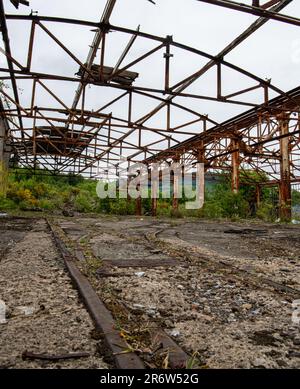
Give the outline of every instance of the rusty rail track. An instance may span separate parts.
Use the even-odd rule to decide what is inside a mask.
[[[112,355],[113,355],[116,367],[122,369],[144,369],[145,365],[138,355],[133,352],[128,352],[129,348],[128,344],[121,337],[111,313],[102,302],[86,276],[80,271],[76,265],[77,258],[72,255],[61,238],[47,219],[48,225],[56,245],[60,252],[71,278],[79,292],[87,309],[91,316],[95,324],[96,330],[99,330],[103,334],[106,345]],[[160,348],[163,353],[168,353],[168,362],[170,368],[185,368],[190,357],[163,329],[159,328],[151,332],[151,337],[160,343]],[[78,253],[78,246],[76,252],[76,257]]]
[[[192,253],[188,250],[181,246],[180,251],[180,255],[184,254],[185,257],[192,261],[196,259],[198,262],[212,270],[217,271],[222,274],[226,275],[228,271],[232,272],[229,276],[234,276],[240,280],[245,281],[251,283],[255,286],[260,288],[265,287],[272,288],[275,292],[279,293],[283,293],[296,299],[300,299],[300,290],[284,285],[278,282],[272,280],[264,276],[260,276],[248,270],[244,270],[237,267],[221,260],[217,261],[213,261],[205,255],[201,254]],[[168,244],[159,238],[158,235],[169,229],[167,228],[165,229],[160,229],[150,235],[145,234],[145,237],[149,242],[163,245],[165,249],[170,248],[168,249],[176,250],[173,246],[168,248]],[[180,240],[186,243],[190,243],[185,240],[179,237]]]
[[[114,320],[111,314],[100,299],[89,281],[85,275],[83,275],[76,265],[76,259],[71,254],[64,243],[60,238],[53,228],[48,219],[47,222],[56,245],[63,259],[67,269],[74,284],[78,290],[83,301],[95,324],[96,330],[99,330],[103,335],[106,345],[113,357],[116,367],[120,369],[144,369],[145,367],[141,359],[133,352],[128,351],[128,346],[124,340],[121,337]]]

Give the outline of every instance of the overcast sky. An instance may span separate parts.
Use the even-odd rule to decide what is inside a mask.
[[[134,29],[140,24],[141,30],[160,36],[173,35],[174,40],[214,55],[218,52],[258,18],[254,16],[192,0],[156,0],[156,6],[145,0],[118,0],[111,19],[112,24]],[[300,73],[300,31],[298,27],[275,21],[269,21],[246,41],[227,56],[226,60],[246,69],[264,79],[271,78],[274,85],[286,91],[299,85]],[[98,22],[102,14],[106,0],[56,0],[46,1],[30,0],[30,7],[20,6],[18,11],[6,0],[5,5],[6,13],[29,14],[30,10],[38,11],[39,16],[45,15],[83,19]],[[34,47],[32,66],[33,71],[64,75],[73,77],[78,70],[78,65],[70,58],[38,27],[36,34],[36,43]],[[84,63],[94,35],[90,28],[50,23],[44,24]],[[135,85],[162,89],[164,85],[163,73],[164,69],[163,50],[152,57],[135,66],[131,70],[140,73]],[[208,114],[213,119],[220,122],[250,108],[227,104],[180,98],[177,101],[200,113]],[[172,47],[171,72],[171,85],[197,70],[207,62],[204,58]],[[26,63],[30,27],[30,23],[17,21],[8,21],[9,32],[13,56],[22,64]],[[105,65],[114,66],[129,39],[129,35],[112,32],[108,38]],[[87,109],[97,109],[103,105],[111,98],[119,95],[121,91],[92,86],[87,91]],[[228,94],[242,88],[255,85],[254,81],[235,72],[224,69],[223,94]],[[215,70],[212,70],[185,91],[204,95],[215,95]],[[45,83],[61,98],[68,104],[72,103],[77,84],[50,81]],[[124,64],[130,62],[151,48],[156,47],[157,43],[138,38]],[[145,98],[135,99],[133,119],[138,119],[158,103]],[[51,107],[58,107],[58,103],[42,89],[38,87],[36,104]],[[23,106],[29,106],[31,97],[31,84],[26,81],[19,83],[21,98]],[[287,7],[281,12],[300,18],[300,0],[294,0],[292,4]],[[174,115],[171,125],[176,125],[196,117],[179,110]],[[147,123],[162,128],[165,124],[165,115],[163,111]],[[125,105],[121,100],[114,108],[114,114],[119,117],[126,117]],[[262,94],[253,93],[242,97],[245,101],[262,102]],[[0,54],[0,67],[7,67],[5,57]],[[250,0],[243,0],[248,4],[252,4]],[[150,134],[149,139],[155,139]]]

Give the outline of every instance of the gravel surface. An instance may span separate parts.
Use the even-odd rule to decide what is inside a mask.
[[[112,291],[133,312],[140,314],[140,319],[146,322],[153,320],[159,322],[166,330],[181,346],[191,354],[197,352],[202,364],[212,368],[279,368],[283,367],[300,368],[300,358],[292,355],[299,353],[299,326],[293,324],[291,320],[291,301],[269,291],[253,289],[238,281],[228,279],[216,274],[205,271],[198,266],[192,265],[188,268],[183,267],[140,270],[144,272],[143,276],[138,276],[139,269],[128,269],[125,276],[123,272],[121,277],[110,277],[105,279],[105,288]],[[106,291],[106,300],[110,301],[110,295]],[[114,273],[121,272],[115,268]]]
[[[59,255],[54,245],[44,220],[38,220],[33,223],[34,227],[24,235],[22,239],[12,245],[6,255],[1,257],[0,266],[0,299],[6,303],[6,323],[0,324],[0,368],[108,368],[107,364],[103,361],[97,350],[97,341],[90,338],[94,327],[89,315],[80,301],[77,292],[73,287]],[[45,353],[55,355],[83,352],[88,352],[91,356],[84,358],[53,362],[36,360],[32,361],[22,359],[22,354],[25,350],[39,354]]]
[[[298,242],[300,229],[286,226],[267,224],[251,224],[187,220],[160,220],[149,218],[114,218],[104,217],[97,220],[86,218],[73,219],[72,222],[84,229],[86,234],[85,243],[103,263],[105,267],[112,265],[101,276],[101,267],[97,270],[100,278],[96,287],[107,305],[119,302],[132,314],[132,320],[142,326],[151,323],[162,327],[191,355],[197,355],[201,366],[212,368],[300,368],[300,326],[292,322],[292,305],[294,297],[283,292],[279,292],[263,284],[251,282],[251,276],[236,277],[236,268],[250,270],[256,276],[263,276],[292,287],[297,288],[299,284],[299,251]],[[128,248],[133,241],[131,257],[140,255],[144,260],[144,267],[126,267],[114,266],[113,259],[117,253],[119,257],[129,258]],[[153,267],[150,254],[170,258],[174,261],[172,266]],[[217,270],[215,264],[223,262],[234,267],[226,267],[222,270]]]
[[[206,221],[120,217],[75,218],[56,219],[57,224],[80,255],[80,260],[97,291],[108,307],[120,307],[114,310],[115,319],[126,317],[139,327],[154,326],[162,327],[187,353],[196,355],[200,366],[211,368],[300,368],[300,326],[292,322],[292,305],[294,297],[290,293],[279,292],[264,284],[251,282],[251,276],[238,276],[235,267],[250,272],[258,277],[262,276],[299,290],[299,227],[264,224],[250,224]],[[92,334],[93,325],[87,312],[79,300],[77,292],[72,285],[43,220],[36,221],[32,225],[16,221],[16,229],[13,221],[5,225],[1,223],[0,250],[2,258],[0,262],[0,299],[5,301],[8,307],[7,322],[0,325],[0,368],[107,368],[98,351],[100,347]],[[76,360],[54,362],[38,361],[23,361],[21,355],[26,350],[37,353],[57,354],[77,352],[89,352],[91,357]],[[215,265],[222,262],[228,264],[223,269]]]
[[[222,261],[248,271],[253,271],[271,278],[275,281],[300,290],[300,229],[298,225],[286,225],[255,223],[235,223],[221,222],[217,223],[204,221],[199,223],[195,222],[186,222],[172,228],[167,228],[159,235],[159,239],[169,241],[173,245],[177,244],[183,246],[183,244],[189,244],[191,250],[208,257],[212,260]]]

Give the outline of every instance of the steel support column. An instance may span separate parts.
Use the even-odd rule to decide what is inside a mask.
[[[238,193],[239,189],[239,172],[240,158],[240,154],[238,148],[239,148],[239,144],[237,139],[232,139],[231,143],[233,151],[234,150],[235,150],[232,154],[232,160],[231,158],[232,168],[232,182],[231,180],[232,189],[233,193]]]
[[[0,167],[8,168],[10,156],[10,146],[7,145],[8,125],[3,117],[0,117]],[[2,110],[3,106],[1,100],[0,103],[0,110]]]
[[[178,212],[179,203],[179,199],[178,201],[179,195],[179,178],[177,173],[174,168],[174,170],[172,170],[170,176],[171,180],[170,185],[171,183],[172,202],[172,210],[176,212],[177,210]],[[179,163],[180,159],[179,157],[175,157],[173,160],[174,165],[175,164]]]
[[[283,221],[290,221],[292,216],[291,211],[291,184],[290,166],[289,143],[289,137],[285,137],[280,139],[280,151],[281,155],[280,164],[280,180],[279,189],[280,211],[280,219]],[[281,135],[287,135],[289,132],[289,119],[287,115],[282,115],[277,119],[279,119],[279,123]]]
[[[138,197],[136,199],[136,216],[142,216],[142,201],[141,192]],[[140,182],[137,186],[137,190],[140,190]]]
[[[5,135],[5,129],[4,122],[2,118],[0,118],[0,166],[1,164],[1,167],[4,162],[4,153]]]
[[[205,173],[207,169],[208,168],[205,168],[206,159],[205,156],[206,150],[205,145],[203,141],[201,141],[200,144],[198,152],[197,161],[199,163],[203,164],[204,172],[202,178],[201,176],[201,180],[199,176],[199,189],[198,187],[199,193],[203,193],[203,201],[205,201]],[[196,181],[197,183],[197,180]]]
[[[257,209],[260,205],[261,203],[261,188],[258,184],[256,187],[256,203]]]
[[[148,180],[151,190],[151,215],[154,217],[158,216],[157,215],[157,210],[159,191],[159,180],[160,176],[159,172],[154,169],[151,171],[149,168],[148,175],[149,179]]]
[[[6,178],[6,169],[7,171],[9,161],[10,153],[6,144],[6,138],[7,134],[5,122],[1,116],[0,118],[0,194],[6,194],[6,189],[7,191],[5,176]]]
[[[126,201],[127,203],[127,213],[129,213],[130,208],[132,199],[131,198],[130,194],[129,193],[129,188],[130,182],[132,178],[128,173],[127,180],[127,189],[126,187],[127,195]]]

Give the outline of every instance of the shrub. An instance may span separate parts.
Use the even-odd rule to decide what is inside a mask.
[[[74,207],[76,211],[84,213],[85,212],[91,212],[95,210],[95,204],[90,192],[86,191],[87,190],[83,190],[79,192],[79,193],[76,197],[74,203]]]
[[[199,210],[200,216],[209,218],[213,218],[213,219],[217,218],[221,218],[225,216],[225,213],[221,205],[216,201],[209,201],[205,202],[202,210]]]
[[[21,203],[23,208],[31,208],[37,205],[37,201],[30,190],[29,189],[19,188],[17,186],[13,186],[8,190],[7,197],[12,200],[17,204],[21,206]]]
[[[4,197],[6,196],[2,194],[0,194],[0,210],[3,211],[12,210],[17,208],[17,207],[16,203],[12,200],[8,198]]]
[[[225,192],[220,200],[220,205],[224,213],[225,218],[226,217],[238,217],[245,218],[249,216],[250,211],[249,207],[249,203],[245,200],[243,198],[241,193],[236,194],[231,192]]]
[[[134,215],[135,213],[135,201],[133,198],[131,201],[127,201],[127,199],[111,199],[110,204],[110,212],[111,214],[124,215]]]
[[[96,191],[97,181],[84,179],[71,174],[54,176],[34,176],[29,169],[20,169],[13,172],[5,179],[7,199],[3,193],[0,199],[0,205],[3,209],[15,207],[26,209],[37,207],[47,210],[62,209],[67,207],[80,212],[101,212],[109,214],[130,215],[135,215],[136,204],[134,199],[128,203],[127,199],[112,199],[108,198],[102,199],[98,198]],[[229,218],[233,219],[254,216],[256,207],[256,186],[262,179],[257,173],[249,171],[245,177],[241,174],[241,191],[237,194],[232,193],[230,185],[230,176],[224,176],[218,185],[210,185],[206,191],[204,208],[196,210],[186,210],[185,205],[185,197],[179,200],[179,211],[172,211],[172,199],[158,198],[157,216],[184,217],[182,216],[215,218]],[[275,211],[269,201],[271,193],[269,188],[261,188],[261,195],[262,202],[257,211],[257,217],[266,220],[273,220]],[[151,214],[151,197],[141,200],[144,214]],[[300,203],[300,197],[299,192],[293,191],[293,205]],[[248,185],[247,180],[248,175],[253,181],[254,185]],[[3,172],[2,177],[6,176]]]
[[[143,211],[146,215],[150,215],[151,214],[152,206],[152,200],[149,196],[149,198],[146,198],[142,199],[142,207]]]
[[[256,214],[257,217],[262,220],[267,221],[274,221],[275,219],[274,211],[274,207],[270,204],[266,202],[262,202],[257,209]]]
[[[169,203],[165,200],[160,200],[158,201],[157,214],[159,216],[170,216],[171,211],[171,207]]]
[[[102,213],[100,212],[107,213],[107,214],[111,212],[111,202],[109,198],[105,198],[103,199],[97,199],[96,206],[96,212]]]
[[[170,216],[176,218],[183,218],[183,212],[179,209],[171,209]]]
[[[6,167],[5,167],[3,163],[0,163],[0,195],[5,195],[8,187],[8,171]]]
[[[48,199],[42,199],[38,201],[38,207],[42,209],[47,211],[51,211],[55,209],[56,207],[55,203],[52,201]]]
[[[44,183],[35,183],[30,189],[32,192],[34,196],[34,197],[39,198],[47,197],[49,190],[48,185]]]

